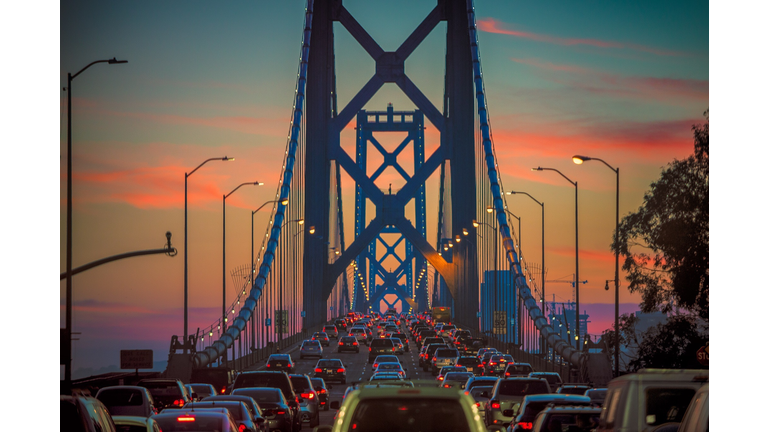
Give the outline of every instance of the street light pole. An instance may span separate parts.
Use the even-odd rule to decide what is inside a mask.
[[[222,284],[223,292],[222,315],[222,334],[226,332],[227,313],[226,310],[226,263],[225,254],[226,250],[225,246],[226,232],[226,212],[225,214],[226,206],[226,198],[233,194],[236,190],[245,185],[251,185],[260,186],[264,184],[260,182],[247,182],[241,184],[231,191],[229,194],[223,195],[222,205],[223,221],[222,250],[222,257],[223,261],[222,270]],[[225,365],[226,363],[226,348],[223,355]],[[234,349],[234,342],[233,347]]]
[[[186,354],[188,353],[187,343],[188,339],[188,251],[188,227],[187,223],[188,207],[188,178],[197,170],[208,162],[213,160],[230,161],[234,160],[234,158],[229,158],[226,156],[222,158],[209,158],[199,165],[189,173],[185,173],[184,190],[184,314],[183,353]]]
[[[576,280],[574,285],[575,289],[576,314],[575,323],[576,327],[575,328],[576,332],[575,337],[577,341],[577,350],[581,352],[583,344],[578,342],[580,335],[579,287],[579,265],[578,250],[579,252],[578,243],[578,183],[571,180],[557,169],[537,167],[538,168],[531,168],[532,171],[543,171],[545,170],[554,171],[558,173],[575,187],[575,276]]]
[[[97,63],[120,64],[127,63],[127,60],[117,60],[113,56],[113,59],[95,61],[89,64],[73,75],[70,73],[67,74],[68,81],[66,90],[68,94],[67,107],[67,193],[66,260],[66,327],[64,333],[67,342],[65,357],[65,386],[69,389],[71,382],[71,350],[72,322],[71,318],[72,312],[72,150],[71,117],[71,103],[72,93],[71,89],[72,81],[80,74],[91,66]]]
[[[582,164],[584,161],[597,160],[601,162],[616,173],[616,203],[615,226],[614,240],[615,254],[615,277],[614,281],[615,285],[615,347],[614,351],[615,373],[614,377],[619,377],[619,350],[620,346],[619,319],[619,255],[618,242],[619,220],[619,168],[614,168],[602,159],[591,157],[576,155],[571,159],[578,165]]]

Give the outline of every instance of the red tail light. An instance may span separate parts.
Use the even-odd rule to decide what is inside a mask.
[[[314,393],[301,393],[301,397],[307,399],[313,399],[314,397]]]
[[[445,378],[442,376],[440,376],[439,375],[438,380],[442,380],[441,381]]]
[[[375,369],[378,367],[378,363],[374,363],[373,366],[374,370]]]
[[[507,373],[504,375],[509,376],[511,375],[510,372],[505,372]]]
[[[180,407],[184,405],[184,401],[180,399],[176,400],[174,400],[173,405],[178,406]]]
[[[500,403],[497,401],[491,401],[491,408],[494,409],[500,409]]]
[[[268,362],[266,366],[267,368],[271,367],[271,366]]]
[[[242,432],[246,430],[246,425],[244,424],[240,424],[238,428],[238,432]]]
[[[177,421],[180,422],[193,422],[195,421],[195,417],[191,416],[179,416],[181,417],[177,417]]]
[[[497,363],[493,362],[490,362],[489,365],[494,365]]]
[[[322,388],[318,391],[322,394],[326,393],[326,389],[322,389]]]
[[[222,395],[226,393],[226,387],[223,387],[221,390],[220,394],[222,394]]]
[[[373,350],[371,349],[373,348],[369,347],[369,352]]]
[[[345,369],[341,368],[340,367],[337,371],[337,373],[344,373],[345,371]]]
[[[356,346],[359,344],[356,342],[355,342],[351,345]]]
[[[281,411],[277,411],[276,414],[281,415],[285,414],[285,411],[283,410],[279,410]]]
[[[532,430],[533,426],[533,423],[531,422],[520,422],[519,425],[520,425],[522,429],[528,430]]]
[[[320,368],[315,368],[315,372],[317,373],[321,373],[322,371],[322,369]]]

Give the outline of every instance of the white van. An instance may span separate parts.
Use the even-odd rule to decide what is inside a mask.
[[[352,327],[349,332],[349,336],[354,336],[358,342],[359,343],[365,343],[366,347],[368,344],[368,337],[365,328],[357,326],[356,327]]]

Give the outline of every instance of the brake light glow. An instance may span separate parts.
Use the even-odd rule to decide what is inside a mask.
[[[337,373],[344,373],[345,371],[345,369],[341,368],[340,367],[337,371]]]
[[[179,399],[175,400],[174,399],[173,405],[178,406],[183,406],[184,402],[183,400]]]
[[[509,376],[511,375],[510,372],[505,372],[507,373],[504,375]]]
[[[240,424],[238,428],[238,432],[242,432],[246,430],[246,425],[244,424]]]
[[[307,399],[313,399],[314,397],[314,393],[301,393],[301,397]]]
[[[440,376],[439,375],[438,380],[442,380],[441,381],[445,378],[442,376]]]
[[[224,387],[221,389],[221,393],[222,395],[226,393],[226,387]]]
[[[378,367],[378,363],[374,363],[373,366],[374,370],[375,369]]]
[[[494,409],[500,409],[500,403],[497,401],[492,401],[491,404],[491,408]]]
[[[326,389],[322,389],[322,388],[318,391],[322,394],[326,393]]]
[[[181,417],[177,417],[177,421],[180,422],[193,422],[195,421],[195,417],[191,416],[179,416]]]
[[[359,344],[357,342],[352,342],[354,343],[351,345],[356,346]]]
[[[322,371],[322,369],[320,368],[315,368],[315,372],[317,373],[321,373]]]
[[[267,368],[271,367],[271,366],[268,362],[266,366]]]
[[[285,411],[283,410],[279,410],[281,411],[277,411],[276,414],[281,415],[285,414]]]
[[[532,430],[533,424],[532,422],[520,422],[519,425],[520,425],[522,429],[528,430]]]

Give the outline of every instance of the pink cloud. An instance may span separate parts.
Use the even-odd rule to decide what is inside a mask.
[[[601,48],[631,49],[638,51],[646,52],[661,56],[673,56],[686,55],[684,53],[668,50],[659,49],[631,43],[625,43],[595,39],[573,38],[565,38],[516,30],[511,30],[507,28],[501,28],[504,26],[508,27],[509,25],[491,18],[479,19],[477,23],[479,30],[490,33],[503,34],[548,43],[566,46],[586,45]]]

